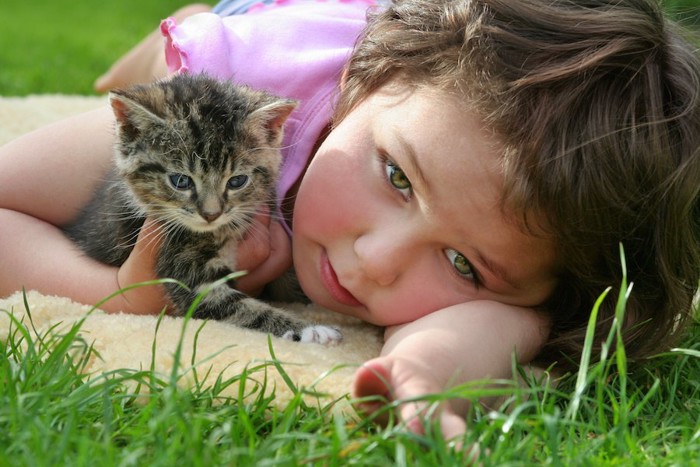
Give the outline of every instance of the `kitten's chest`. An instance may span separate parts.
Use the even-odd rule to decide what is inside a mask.
[[[229,236],[221,239],[218,243],[220,245],[215,255],[210,262],[210,266],[227,268],[233,271],[237,270],[238,253],[241,240],[240,238],[233,238]]]
[[[230,273],[241,269],[237,266],[239,245],[242,236],[220,236],[209,233],[196,233],[184,231],[171,232],[167,240],[161,248],[158,259],[157,274],[161,277],[167,277],[190,278],[184,282],[190,285],[218,280]]]

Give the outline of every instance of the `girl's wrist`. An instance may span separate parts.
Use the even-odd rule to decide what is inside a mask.
[[[132,314],[158,314],[166,306],[164,298],[163,286],[159,284],[140,285],[132,281],[127,280],[126,275],[123,268],[114,268],[115,270],[112,276],[114,279],[114,293],[98,307],[101,309],[110,313],[122,312]]]

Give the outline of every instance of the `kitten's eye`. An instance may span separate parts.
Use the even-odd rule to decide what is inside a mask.
[[[187,190],[191,189],[194,185],[192,178],[186,175],[177,173],[169,174],[169,180],[171,184],[175,189],[180,190]]]
[[[385,163],[385,170],[387,178],[391,185],[402,193],[406,197],[410,197],[411,193],[411,182],[401,168],[393,162],[386,160]]]
[[[472,281],[476,280],[476,275],[473,267],[466,257],[460,253],[455,250],[449,248],[445,250],[445,254],[455,270],[460,276],[464,278]]]
[[[243,187],[247,183],[249,179],[247,175],[237,175],[230,178],[227,183],[227,188],[232,189],[238,189]]]

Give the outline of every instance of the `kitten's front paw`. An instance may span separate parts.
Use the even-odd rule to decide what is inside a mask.
[[[282,337],[289,340],[298,341],[302,343],[316,343],[324,345],[332,345],[340,343],[342,339],[342,334],[338,328],[329,326],[319,325],[313,325],[302,329],[300,333],[289,330]]]

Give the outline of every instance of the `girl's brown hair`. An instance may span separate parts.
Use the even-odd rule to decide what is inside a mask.
[[[624,333],[628,357],[639,358],[664,349],[676,340],[691,316],[693,296],[700,280],[700,64],[695,50],[664,15],[655,0],[400,0],[373,16],[349,63],[335,118],[341,119],[364,98],[393,79],[411,86],[433,86],[462,98],[467,110],[477,112],[504,143],[504,212],[521,213],[523,228],[554,237],[559,260],[559,286],[542,308],[550,313],[553,328],[544,356],[549,360],[559,359],[564,368],[578,361],[583,345],[586,324],[595,300],[608,287],[615,289],[600,309],[596,343],[606,336],[614,314],[615,292],[623,279],[618,245],[624,245],[629,279],[634,285],[628,304]]]

